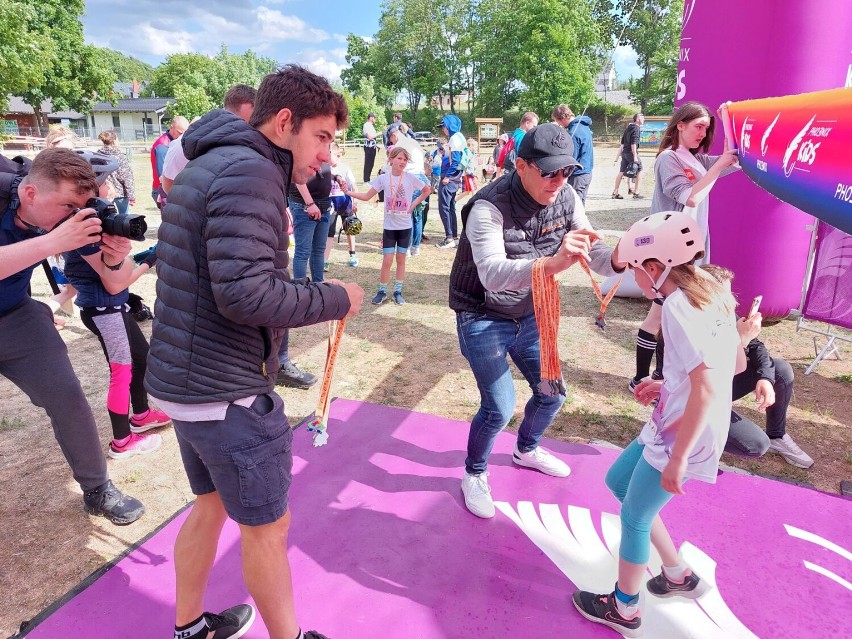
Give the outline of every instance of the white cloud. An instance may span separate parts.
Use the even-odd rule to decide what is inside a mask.
[[[308,68],[315,73],[324,77],[332,82],[339,82],[341,71],[347,66],[329,58],[322,52],[310,52],[300,55],[300,63]]]
[[[637,62],[637,54],[630,46],[617,46],[614,52],[613,60],[618,80],[621,81],[630,78],[636,78],[642,75],[642,71]]]
[[[285,15],[279,11],[260,6],[255,12],[259,22],[260,36],[280,40],[294,40],[308,42],[320,42],[329,39],[328,33],[322,30],[311,27],[298,17]]]

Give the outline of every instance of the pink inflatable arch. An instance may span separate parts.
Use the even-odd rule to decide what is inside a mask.
[[[852,17],[842,3],[783,0],[685,0],[676,105],[689,100],[699,101],[714,109],[723,102],[789,95],[852,86]],[[736,271],[734,288],[744,306],[757,294],[765,296],[761,310],[766,317],[782,316],[799,307],[811,236],[812,217],[755,186],[741,173],[721,179],[712,189],[710,209],[710,232],[712,239],[712,261]],[[719,125],[713,152],[722,151],[724,136]]]

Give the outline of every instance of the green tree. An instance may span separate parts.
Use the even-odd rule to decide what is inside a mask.
[[[345,88],[341,88],[341,92],[345,97],[349,111],[349,125],[346,132],[347,139],[362,137],[363,133],[362,126],[366,121],[369,113],[376,113],[375,128],[380,132],[387,124],[383,110],[376,99],[373,78],[367,78],[361,78],[358,91],[354,94]]]
[[[100,48],[99,52],[105,63],[114,74],[118,82],[131,82],[135,80],[141,82],[150,80],[153,76],[154,68],[146,63],[131,56],[127,56],[117,51],[104,48]]]
[[[43,33],[29,29],[30,22],[34,20],[36,10],[33,6],[12,0],[0,0],[0,110],[7,108],[7,95],[19,95],[30,86],[43,84],[49,67],[49,62],[55,54],[55,47],[50,37]]]
[[[642,76],[630,83],[631,98],[639,104],[642,111],[666,113],[666,105],[673,105],[675,91],[681,27],[684,0],[595,0],[597,13],[611,15],[609,26],[612,30],[610,34],[618,40],[618,44],[631,46],[637,52],[637,62],[642,71]]]
[[[200,116],[217,107],[219,103],[212,101],[201,87],[188,86],[183,84],[179,84],[174,88],[175,94],[175,102],[169,106],[169,112],[173,115],[180,115],[190,119]]]
[[[396,90],[383,82],[395,83],[393,78],[387,72],[382,55],[382,47],[375,39],[370,41],[351,33],[347,37],[347,52],[344,59],[350,66],[342,70],[341,79],[344,87],[352,93],[357,94],[363,80],[368,80],[374,91],[374,97],[382,107],[389,108],[393,106]]]
[[[211,91],[215,91],[219,70],[217,61],[210,57],[199,53],[182,53],[167,56],[166,61],[155,69],[150,87],[154,95],[162,97],[176,97],[176,88],[180,85],[202,89],[209,96]]]
[[[44,100],[51,99],[53,110],[68,110],[87,111],[96,97],[111,98],[115,75],[104,62],[99,50],[95,47],[83,44],[83,29],[80,17],[85,9],[84,0],[40,0],[22,17],[26,20],[21,24],[21,32],[36,36],[38,41],[45,37],[50,38],[53,46],[49,51],[45,49],[44,70],[40,80],[27,85],[26,90],[18,92],[23,100],[32,107],[40,126],[46,130],[47,125],[46,114],[42,112],[41,105]]]

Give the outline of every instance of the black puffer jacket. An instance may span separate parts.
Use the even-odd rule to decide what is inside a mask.
[[[185,404],[233,400],[271,391],[278,366],[277,354],[285,327],[297,327],[345,317],[350,305],[344,288],[330,284],[293,284],[286,269],[288,233],[285,211],[292,167],[292,153],[273,145],[265,136],[231,113],[219,109],[208,114],[190,128],[183,137],[183,147],[190,164],[175,179],[158,233],[157,300],[145,385],[152,397]]]

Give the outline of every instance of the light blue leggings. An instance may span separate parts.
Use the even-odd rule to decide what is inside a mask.
[[[621,454],[606,474],[606,484],[615,496],[622,504],[621,513],[622,535],[620,549],[620,558],[635,564],[647,564],[650,553],[650,533],[653,520],[673,496],[661,486],[661,473],[650,465],[643,457],[644,446],[635,439]]]

